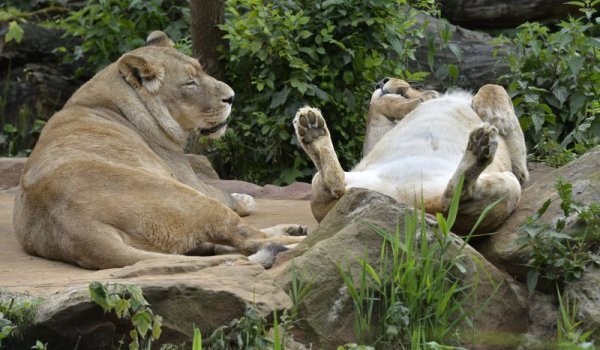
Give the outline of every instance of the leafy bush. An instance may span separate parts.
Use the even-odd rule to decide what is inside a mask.
[[[551,204],[551,200],[546,201],[535,215],[528,218],[526,223],[522,225],[521,229],[526,235],[520,242],[523,247],[531,248],[530,258],[527,264],[530,270],[527,276],[527,283],[530,294],[534,291],[540,278],[556,283],[561,287],[566,283],[581,278],[582,274],[587,266],[592,263],[600,265],[600,257],[592,247],[600,242],[600,206],[596,202],[586,206],[573,200],[572,185],[560,179],[555,186],[561,201],[561,208],[565,217],[559,218],[552,225],[544,223],[539,220]],[[581,225],[573,226],[579,229],[575,232],[565,232],[567,221],[578,221]]]
[[[230,0],[226,2],[225,24],[221,26],[229,46],[223,57],[226,62],[227,80],[236,92],[238,102],[232,115],[232,127],[223,140],[206,146],[216,167],[223,176],[261,183],[274,181],[279,184],[290,183],[299,178],[306,179],[312,172],[312,167],[298,149],[291,125],[292,118],[299,107],[308,104],[321,108],[329,123],[337,151],[343,166],[347,168],[355,163],[361,153],[367,104],[375,83],[384,76],[396,76],[414,80],[423,78],[425,73],[411,74],[406,70],[407,62],[413,58],[416,44],[423,35],[414,18],[416,11],[406,7],[406,0],[372,0],[368,1],[350,0],[264,2],[260,0]]]
[[[121,319],[125,318],[131,320],[132,328],[129,334],[131,341],[129,345],[129,350],[147,349],[151,349],[153,341],[158,339],[161,335],[162,317],[154,314],[145,298],[140,287],[134,285],[112,284],[104,284],[97,282],[93,282],[89,286],[90,299],[103,308],[104,313],[114,311],[117,317]]]
[[[98,71],[114,61],[123,53],[144,45],[144,39],[151,31],[159,29],[168,34],[172,40],[177,41],[189,35],[189,18],[190,14],[188,2],[183,0],[91,0],[81,10],[71,13],[63,24],[69,34],[82,38],[82,44],[74,49],[67,58],[71,60],[83,59],[87,65],[84,69],[88,71]]]
[[[509,46],[509,61],[511,73],[504,78],[513,101],[523,129],[525,130],[529,148],[534,150],[537,156],[554,165],[562,165],[600,142],[600,104],[597,99],[600,94],[600,40],[598,36],[600,17],[595,16],[599,1],[585,0],[583,1],[570,1],[569,4],[578,6],[584,15],[578,18],[571,18],[558,24],[558,30],[553,32],[549,27],[536,22],[523,24],[518,29],[515,38],[504,40]]]

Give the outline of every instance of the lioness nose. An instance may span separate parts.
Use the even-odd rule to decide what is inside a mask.
[[[233,103],[234,97],[236,95],[231,95],[231,96],[222,100],[222,101],[226,103],[231,104]]]
[[[391,79],[387,77],[383,79],[377,83],[375,88],[378,89],[382,89],[385,84]]]

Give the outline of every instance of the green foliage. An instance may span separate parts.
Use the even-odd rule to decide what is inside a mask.
[[[553,225],[539,221],[551,204],[551,200],[546,201],[536,214],[528,218],[525,224],[521,226],[521,230],[527,235],[520,242],[523,248],[531,248],[531,253],[527,265],[530,269],[527,278],[528,292],[533,293],[540,277],[559,284],[559,286],[580,278],[586,267],[591,263],[600,264],[600,256],[594,253],[592,247],[600,242],[600,206],[597,202],[586,206],[573,200],[572,185],[559,179],[555,187],[561,200],[561,208],[565,217],[557,219]],[[570,225],[575,228],[575,232],[565,232],[567,221],[578,221],[579,225]]]
[[[561,165],[600,142],[600,106],[598,100],[600,93],[600,40],[598,36],[600,19],[596,14],[600,2],[596,0],[570,1],[569,4],[578,6],[583,15],[578,18],[570,18],[557,24],[558,30],[553,32],[549,27],[536,22],[526,23],[518,27],[515,38],[501,40],[508,45],[509,61],[511,73],[501,79],[506,82],[522,127],[525,131],[529,149],[533,149],[538,157],[554,165]]]
[[[237,178],[260,183],[274,181],[278,184],[286,184],[300,178],[306,179],[313,171],[307,160],[300,152],[292,132],[291,120],[298,108],[307,104],[320,108],[328,119],[335,146],[343,166],[348,167],[355,164],[361,152],[367,106],[374,84],[383,77],[395,76],[413,80],[424,78],[425,73],[410,74],[407,69],[407,62],[414,59],[415,45],[423,35],[414,18],[416,11],[405,7],[406,0],[341,1],[337,0],[319,1],[309,0],[276,2],[229,0],[226,4],[225,24],[221,26],[229,45],[223,56],[228,81],[236,92],[236,100],[244,102],[234,106],[231,123],[232,127],[223,140],[206,146],[217,169],[226,177]]]
[[[15,41],[16,43],[20,43],[22,39],[23,35],[23,30],[16,20],[12,20],[9,24],[8,30],[4,36],[4,41],[6,42]]]
[[[477,286],[464,284],[466,270],[463,264],[464,259],[473,259],[478,262],[475,256],[466,257],[462,249],[468,243],[455,241],[450,234],[450,229],[455,221],[458,210],[458,201],[462,186],[462,181],[457,188],[447,219],[438,214],[438,228],[429,228],[423,211],[406,212],[404,231],[398,226],[394,234],[372,226],[373,231],[384,237],[378,265],[370,264],[366,258],[358,261],[362,266],[361,276],[352,276],[349,268],[345,269],[340,265],[339,270],[354,304],[355,316],[355,333],[359,342],[381,348],[408,349],[455,349],[445,344],[457,342],[460,338],[458,329],[461,322],[470,320],[470,312],[463,304],[465,300],[471,299]],[[429,230],[433,230],[433,236],[430,235]]]
[[[0,297],[0,349],[2,346],[2,340],[17,336],[22,336],[22,332],[33,322],[38,306],[42,303],[43,299],[24,296],[12,296],[8,297]]]
[[[192,345],[192,350],[201,350],[202,348],[202,339],[200,330],[198,328],[194,327],[194,333]]]
[[[588,340],[593,332],[589,331],[585,331],[583,328],[583,323],[577,320],[577,316],[578,306],[576,300],[565,297],[558,290],[559,310],[559,316],[557,321],[558,325],[557,330],[557,349],[564,350],[591,350],[595,349],[593,342]]]
[[[82,44],[70,52],[69,60],[84,59],[87,64],[85,68],[89,71],[98,71],[114,61],[123,53],[144,45],[144,39],[152,30],[162,30],[169,35],[172,40],[177,41],[187,36],[189,32],[189,17],[190,13],[187,0],[91,0],[81,10],[71,13],[62,25],[71,35],[82,38]]]
[[[2,345],[2,340],[10,337],[15,328],[15,326],[10,319],[9,319],[5,316],[3,312],[0,312],[0,349]]]
[[[267,323],[264,317],[260,316],[254,307],[249,306],[242,317],[234,320],[228,325],[220,327],[214,331],[212,335],[206,340],[209,349],[218,350],[241,349],[267,349],[271,342],[267,337]]]
[[[133,327],[128,334],[131,340],[129,347],[130,350],[146,349],[151,349],[153,341],[158,339],[161,333],[162,317],[153,314],[149,304],[145,299],[140,288],[134,285],[112,284],[103,284],[98,282],[94,282],[89,285],[90,299],[100,306],[101,306],[105,313],[114,311],[117,317],[128,319],[131,321]]]

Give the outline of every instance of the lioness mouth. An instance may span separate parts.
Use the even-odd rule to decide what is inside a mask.
[[[208,135],[214,133],[223,127],[227,125],[227,122],[223,122],[211,128],[205,129],[200,129],[200,133],[203,135]]]

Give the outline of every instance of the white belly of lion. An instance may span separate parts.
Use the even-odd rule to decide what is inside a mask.
[[[368,188],[410,202],[422,195],[426,198],[443,192],[461,160],[468,141],[469,133],[482,121],[471,107],[472,95],[463,92],[448,94],[422,104],[404,118],[398,122],[396,126],[383,136],[370,153],[350,172],[346,174],[346,188],[357,187]]]

